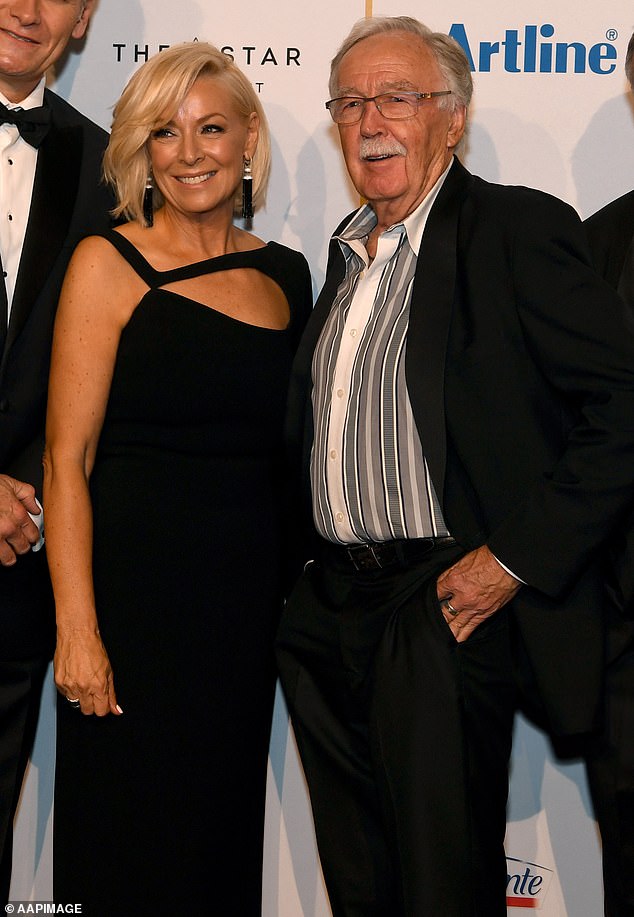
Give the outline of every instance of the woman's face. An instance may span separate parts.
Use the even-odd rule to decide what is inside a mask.
[[[234,199],[242,177],[244,157],[253,155],[257,141],[259,121],[255,111],[246,118],[238,113],[230,92],[224,84],[210,76],[202,76],[194,84],[174,116],[150,135],[148,147],[155,184],[164,196],[166,206],[184,215],[196,218],[213,213],[232,216]]]

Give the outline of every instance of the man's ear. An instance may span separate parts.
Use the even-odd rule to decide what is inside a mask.
[[[96,3],[96,0],[83,0],[79,16],[75,24],[71,33],[71,36],[76,39],[81,39],[85,33],[90,19],[94,11]]]
[[[447,137],[447,146],[449,150],[455,149],[458,145],[464,134],[466,126],[467,111],[465,106],[461,105],[457,105],[455,109],[451,112],[450,119],[450,124]]]

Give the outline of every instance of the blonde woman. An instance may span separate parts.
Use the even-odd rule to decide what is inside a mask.
[[[264,194],[271,155],[265,117],[250,83],[229,58],[205,43],[190,43],[160,53],[135,73],[116,107],[104,171],[118,198],[117,214],[130,220],[112,233],[85,239],[75,251],[64,285],[54,337],[45,461],[46,538],[57,611],[56,682],[60,693],[55,811],[55,899],[82,902],[90,915],[210,913],[260,915],[264,791],[274,682],[271,646],[280,598],[281,454],[283,416],[291,359],[310,304],[310,279],[304,257],[274,242],[266,243],[233,224],[236,207],[258,205]]]

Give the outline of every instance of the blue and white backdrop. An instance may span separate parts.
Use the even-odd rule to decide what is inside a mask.
[[[104,127],[109,127],[112,106],[133,70],[149,56],[172,44],[196,38],[210,41],[230,52],[254,83],[269,118],[274,140],[272,177],[266,210],[256,215],[255,232],[266,239],[275,239],[302,250],[311,264],[316,290],[323,280],[329,232],[356,201],[339,154],[335,132],[324,108],[329,60],[353,22],[367,14],[414,15],[436,29],[450,32],[462,43],[472,62],[476,87],[468,142],[462,156],[471,170],[492,181],[533,185],[567,200],[585,217],[634,185],[634,104],[623,75],[624,54],[634,23],[630,0],[614,0],[609,4],[579,4],[574,0],[483,0],[475,6],[470,0],[373,0],[285,0],[217,2],[213,0],[102,0],[80,53],[71,52],[53,80],[54,88]],[[522,908],[539,908],[545,917],[597,917],[602,912],[599,845],[581,765],[555,761],[543,736],[519,720],[515,737],[507,842],[510,916]],[[329,913],[317,860],[305,789],[284,707],[278,696],[270,751],[263,908],[264,917],[326,917]],[[12,899],[44,900],[51,897],[51,846],[54,725],[52,684],[45,692],[38,736],[18,815]]]

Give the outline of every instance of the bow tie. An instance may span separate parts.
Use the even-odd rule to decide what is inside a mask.
[[[36,149],[41,145],[50,127],[50,109],[44,106],[30,109],[10,109],[0,102],[0,124],[7,123],[16,125],[23,139]]]

